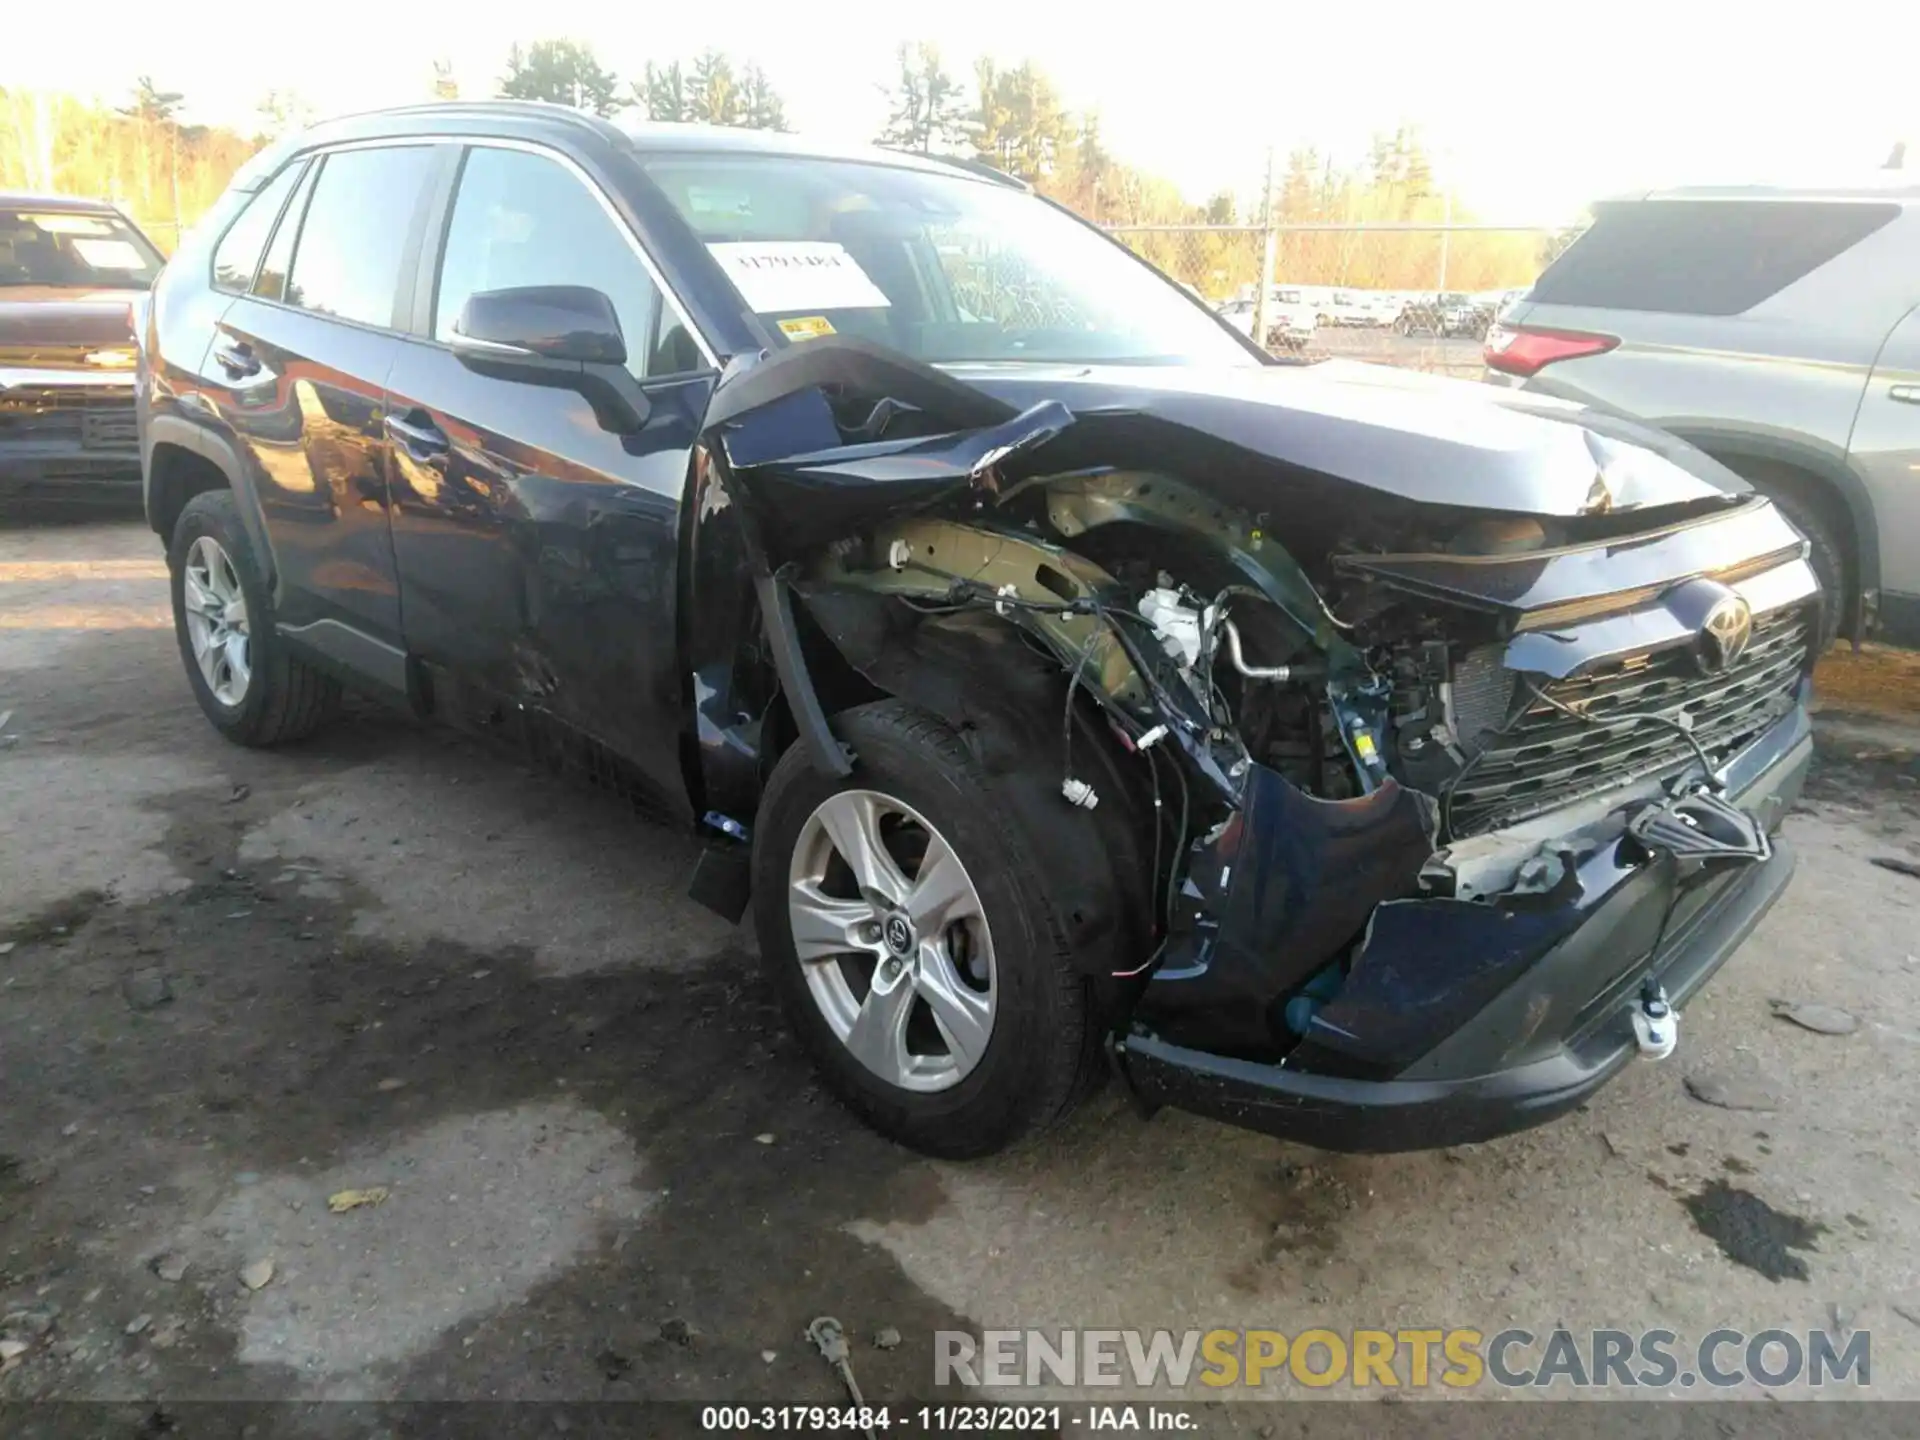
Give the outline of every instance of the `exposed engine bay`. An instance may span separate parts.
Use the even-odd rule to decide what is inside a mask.
[[[1766,828],[1724,800],[1727,765],[1796,708],[1807,668],[1815,590],[1800,539],[1762,499],[1700,482],[1630,436],[1581,435],[1585,494],[1537,512],[1392,492],[1249,450],[1228,425],[1043,399],[1020,409],[950,377],[850,346],[762,365],[719,389],[712,438],[726,492],[744,508],[751,556],[769,590],[793,595],[797,648],[821,674],[842,663],[870,684],[963,720],[967,690],[993,691],[1009,637],[1053,674],[1051,729],[1024,756],[1046,778],[1045,805],[1129,827],[1146,871],[1145,901],[1098,948],[1137,1025],[1214,1052],[1344,1074],[1398,1074],[1580,923],[1618,878],[1651,861],[1713,869],[1766,857]]]

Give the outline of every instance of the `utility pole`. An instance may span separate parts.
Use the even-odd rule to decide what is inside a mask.
[[[1264,232],[1261,261],[1254,305],[1252,340],[1264,349],[1267,343],[1269,294],[1273,279],[1277,245],[1277,232],[1275,228],[1274,197],[1275,182],[1274,167],[1274,149],[1271,143],[1267,149],[1262,218]]]
[[[1450,229],[1442,229],[1439,258],[1438,293],[1443,294],[1447,291],[1447,274],[1449,253]],[[1452,220],[1452,211],[1453,199],[1451,186],[1449,182],[1444,188],[1444,223],[1450,227]]]

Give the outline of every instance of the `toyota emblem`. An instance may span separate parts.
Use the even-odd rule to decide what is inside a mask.
[[[1710,673],[1725,671],[1739,661],[1749,645],[1753,625],[1750,607],[1741,596],[1729,593],[1714,604],[1707,614],[1700,630],[1697,655],[1702,669]]]

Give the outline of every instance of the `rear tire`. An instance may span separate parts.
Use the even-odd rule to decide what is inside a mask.
[[[950,1159],[984,1156],[1058,1120],[1100,1076],[1099,1026],[1088,982],[1071,964],[1062,924],[1013,811],[954,731],[932,715],[891,699],[848,710],[833,725],[859,757],[846,781],[821,773],[800,744],[790,748],[773,771],[756,822],[752,861],[754,914],[763,960],[798,1037],[831,1092],[882,1134],[916,1150]],[[916,998],[899,1026],[899,1052],[927,1049],[925,1079],[897,1070],[907,1084],[884,1078],[847,1031],[849,1001],[861,1015],[885,995],[885,968],[891,961],[883,926],[892,915],[912,915],[911,905],[875,907],[871,922],[856,916],[846,922],[857,949],[811,938],[804,963],[796,941],[796,913],[804,926],[813,893],[858,910],[865,892],[838,833],[821,852],[822,820],[849,802],[912,816],[934,834],[923,854],[939,843],[958,863],[973,895],[972,964],[991,982],[974,996],[990,1006],[989,1028],[969,1056],[949,1040],[944,1009]],[[908,935],[909,968],[930,963],[923,947],[933,932],[915,916]],[[890,857],[910,886],[928,876],[924,860],[896,853]],[[888,851],[915,847],[911,822],[887,838]],[[943,1079],[938,1052],[944,1048],[956,1061]],[[823,980],[841,1008],[823,998],[821,967],[835,967]]]
[[[291,655],[274,628],[272,599],[231,491],[214,489],[192,497],[178,516],[169,550],[170,585],[177,640],[194,695],[211,724],[230,741],[252,747],[269,747],[304,738],[325,723],[337,710],[342,692],[337,681]],[[202,664],[211,633],[215,649],[233,655],[233,661]],[[235,661],[245,672],[243,681],[236,671]],[[210,612],[225,612],[209,621]]]

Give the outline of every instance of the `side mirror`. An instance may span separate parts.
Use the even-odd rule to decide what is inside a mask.
[[[625,366],[627,352],[617,313],[605,293],[584,286],[534,286],[477,292],[469,296],[456,319],[449,346],[466,367],[491,378],[574,390],[588,400],[601,427],[616,434],[634,434],[643,427],[651,410],[647,398]]]

